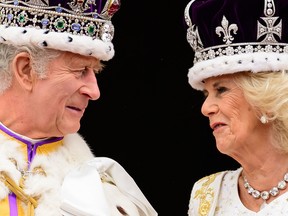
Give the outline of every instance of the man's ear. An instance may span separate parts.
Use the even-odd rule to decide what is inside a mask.
[[[12,68],[15,78],[18,82],[24,89],[31,90],[33,86],[33,82],[35,81],[35,74],[31,65],[32,62],[30,54],[26,52],[21,52],[15,56],[12,62]]]

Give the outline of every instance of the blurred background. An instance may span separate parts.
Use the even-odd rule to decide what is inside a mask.
[[[189,0],[180,0],[176,1],[168,0],[148,1],[122,0],[121,8],[112,19],[115,26],[115,33],[113,41],[116,52],[114,58],[107,63],[103,72],[97,76],[101,95],[99,100],[91,102],[82,120],[81,133],[93,149],[96,156],[104,156],[112,158],[119,162],[134,179],[147,198],[160,216],[183,216],[187,215],[191,189],[195,181],[204,176],[222,170],[233,169],[239,166],[233,160],[218,152],[207,119],[203,117],[200,111],[203,98],[202,93],[194,90],[189,86],[187,76],[188,70],[193,64],[193,52],[186,39],[186,25],[184,21],[184,9]]]

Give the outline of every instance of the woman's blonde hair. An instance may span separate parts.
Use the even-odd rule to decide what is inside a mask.
[[[283,70],[276,72],[260,72],[256,73],[250,72],[237,73],[235,80],[238,86],[243,89],[244,95],[249,103],[254,106],[257,111],[259,119],[262,114],[267,116],[269,122],[271,122],[273,126],[273,138],[276,142],[276,147],[284,151],[284,152],[288,152],[288,71]]]

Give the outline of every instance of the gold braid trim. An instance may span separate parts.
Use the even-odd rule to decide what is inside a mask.
[[[27,216],[34,216],[34,210],[37,206],[38,204],[36,200],[32,197],[29,196],[25,194],[22,188],[23,188],[23,184],[19,184],[21,185],[19,186],[4,172],[0,172],[0,180],[3,181],[6,186],[22,201],[26,204],[27,204]],[[22,180],[22,178],[20,182],[24,182]]]
[[[116,184],[111,176],[106,173],[102,173],[100,174],[101,182],[104,183],[105,182],[113,185],[117,185]]]

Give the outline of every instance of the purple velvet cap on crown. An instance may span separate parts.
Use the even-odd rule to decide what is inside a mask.
[[[111,59],[114,55],[114,48],[112,42],[114,34],[114,27],[111,21],[112,16],[117,12],[120,7],[120,0],[30,0],[2,0],[0,3],[0,43],[19,45],[19,46],[32,44],[44,48],[49,48],[76,53],[87,56],[92,56],[105,61]]]
[[[187,33],[187,39],[195,53],[194,58],[193,67],[189,69],[188,77],[190,85],[197,90],[203,90],[203,80],[210,77],[244,71],[258,72],[263,71],[276,71],[288,68],[288,0],[192,0],[187,5],[184,12],[185,20],[188,26]]]

